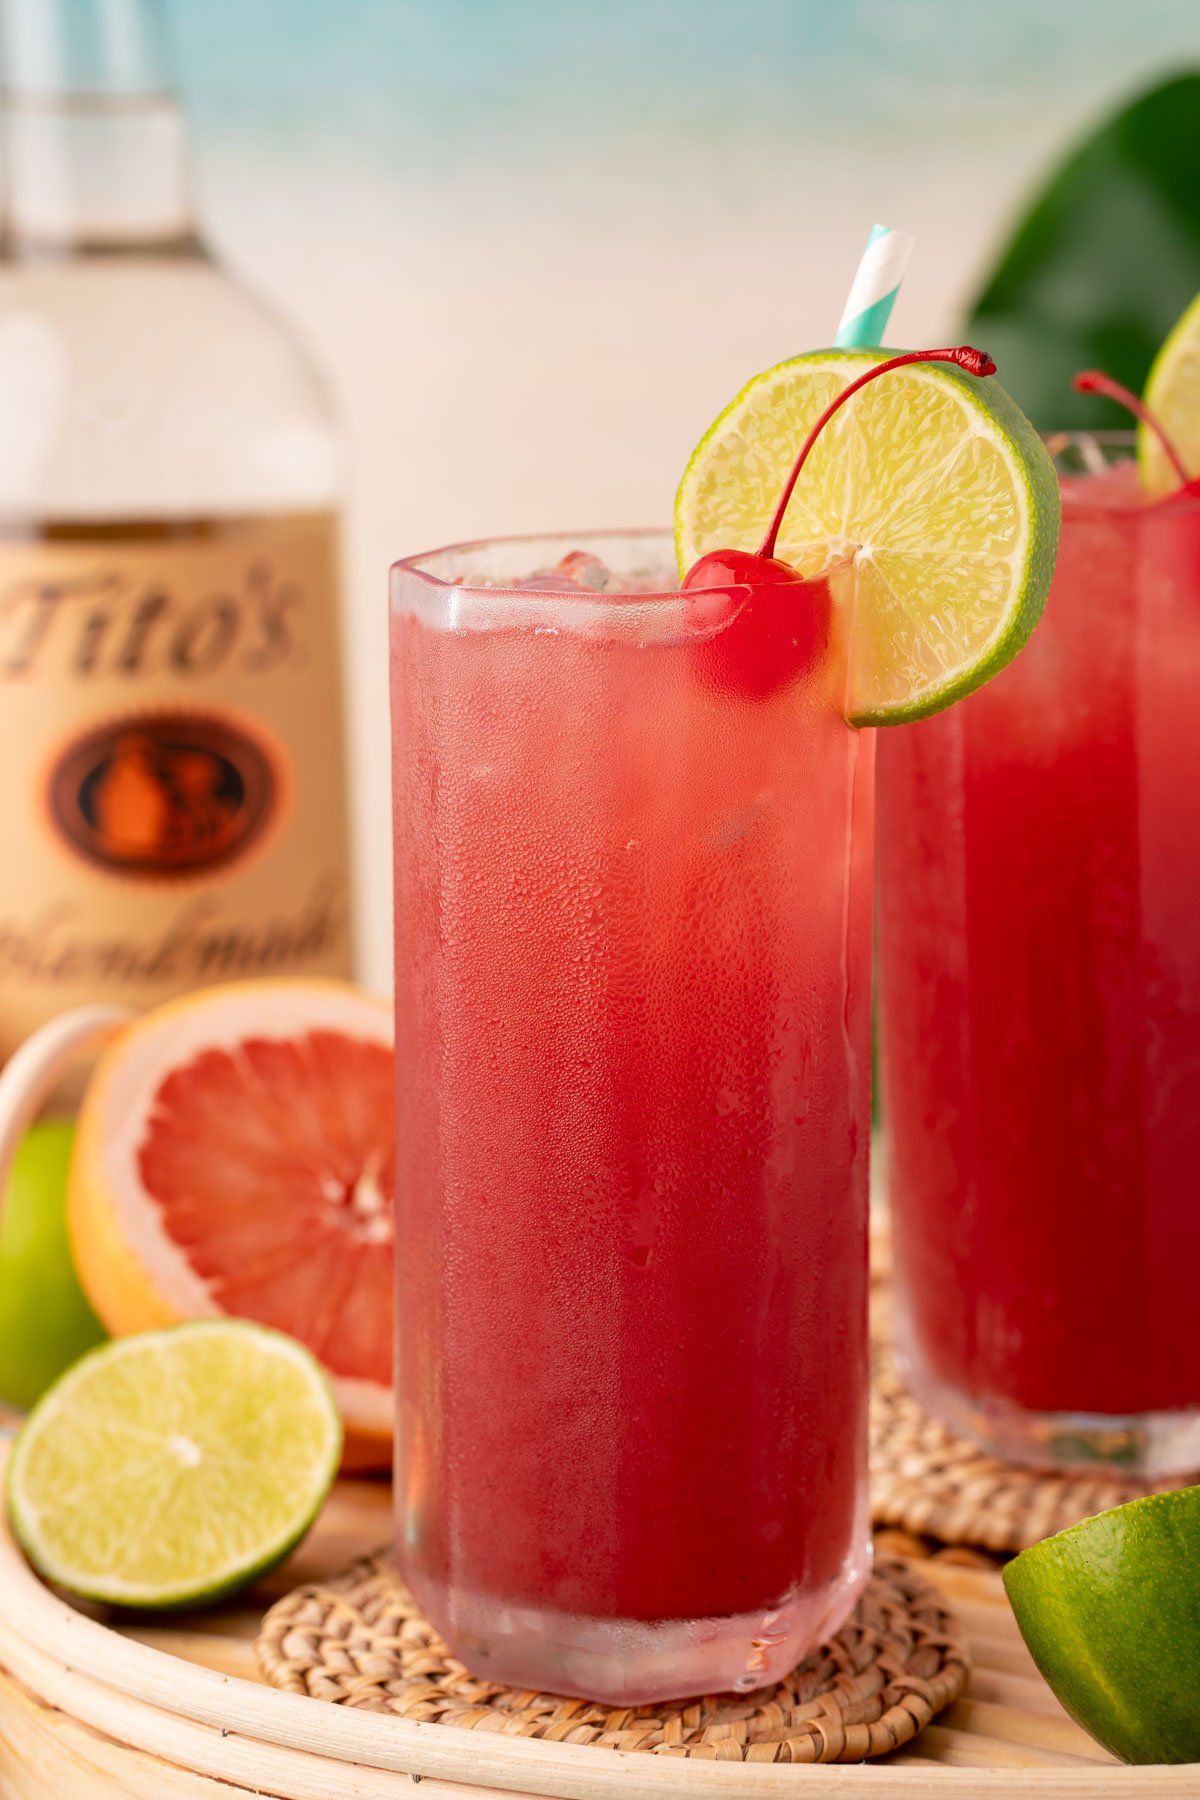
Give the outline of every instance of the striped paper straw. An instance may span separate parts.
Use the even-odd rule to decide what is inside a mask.
[[[881,345],[892,309],[915,242],[912,236],[877,223],[872,227],[845,306],[835,339],[837,347],[873,347]]]

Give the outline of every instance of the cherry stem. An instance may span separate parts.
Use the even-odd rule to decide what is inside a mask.
[[[1101,370],[1085,370],[1074,375],[1073,386],[1078,392],[1096,393],[1112,400],[1126,409],[1155,434],[1166,456],[1183,486],[1188,486],[1190,479],[1186,466],[1176,446],[1159,420],[1133,392]]]
[[[774,557],[777,537],[801,471],[817,439],[831,418],[859,389],[890,371],[918,362],[946,362],[955,364],[974,376],[985,377],[995,373],[996,364],[986,353],[967,346],[906,352],[873,366],[845,387],[826,408],[812,427],[799,452],[780,497],[758,555],[766,560]]]

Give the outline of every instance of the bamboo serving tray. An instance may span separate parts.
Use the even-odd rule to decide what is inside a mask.
[[[997,1573],[933,1560],[922,1571],[946,1594],[966,1629],[975,1664],[967,1693],[906,1748],[881,1761],[853,1766],[774,1766],[653,1759],[633,1754],[485,1734],[342,1708],[268,1688],[258,1675],[252,1647],[265,1608],[298,1583],[328,1578],[389,1537],[390,1491],[384,1482],[340,1482],[310,1538],[288,1564],[249,1593],[207,1612],[104,1622],[69,1605],[32,1575],[4,1526],[0,1526],[0,1797],[15,1800],[231,1800],[267,1795],[283,1800],[395,1800],[426,1780],[430,1800],[505,1794],[556,1796],[571,1800],[654,1800],[669,1794],[724,1800],[802,1792],[867,1800],[964,1800],[1022,1793],[1041,1800],[1200,1797],[1200,1768],[1130,1768],[1117,1764],[1066,1716],[1036,1671],[1017,1632]]]

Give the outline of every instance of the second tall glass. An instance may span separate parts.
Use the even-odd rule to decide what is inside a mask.
[[[1194,1313],[1200,1250],[1200,912],[1200,501],[1148,502],[1139,492],[1130,444],[1085,439],[1062,450],[1063,536],[1046,616],[1021,658],[983,691],[943,715],[890,736],[880,760],[880,930],[885,1112],[896,1254],[899,1348],[914,1387],[935,1409],[1007,1457],[1056,1466],[1109,1466],[1150,1477],[1200,1468],[1200,1346]]]
[[[849,1612],[869,1565],[865,1496],[866,1272],[873,743],[842,720],[844,668],[826,582],[784,589],[792,679],[766,692],[744,589],[687,599],[674,589],[669,538],[655,534],[469,545],[397,565],[391,581],[396,818],[399,1556],[417,1599],[474,1672],[513,1684],[627,1702],[762,1685],[781,1676]],[[581,547],[606,559],[619,591],[582,592],[534,573]]]

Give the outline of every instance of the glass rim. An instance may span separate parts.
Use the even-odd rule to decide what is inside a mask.
[[[506,583],[477,584],[468,579],[444,578],[426,565],[433,560],[457,556],[467,558],[495,548],[513,549],[524,544],[530,546],[531,559],[536,553],[534,547],[562,543],[565,555],[585,544],[640,541],[649,546],[659,542],[669,549],[673,566],[673,533],[670,527],[603,527],[573,531],[499,533],[453,541],[392,561],[388,574],[402,573],[406,578],[416,578],[434,590],[470,592],[481,595],[520,594],[534,600],[542,596],[550,600],[575,599],[597,601],[678,599],[679,589],[625,592],[570,589],[532,589]]]
[[[1166,517],[1171,521],[1188,520],[1200,514],[1200,493],[1185,500],[1178,499],[1178,491],[1160,495],[1145,494],[1139,485],[1134,493],[1096,495],[1090,491],[1092,481],[1112,471],[1136,464],[1137,431],[1133,429],[1111,428],[1102,429],[1066,428],[1039,434],[1052,460],[1061,485],[1064,480],[1069,484],[1063,491],[1064,513],[1072,516],[1135,517],[1145,523],[1161,521],[1164,515],[1158,510],[1168,501],[1174,501]],[[1065,454],[1082,452],[1081,466],[1064,468],[1061,461]],[[1101,466],[1088,466],[1087,449],[1100,453]]]
[[[600,608],[680,606],[682,588],[587,589],[573,588],[533,588],[505,581],[477,583],[468,572],[459,578],[442,576],[426,565],[436,559],[479,556],[490,549],[509,551],[529,545],[531,565],[549,544],[561,548],[562,553],[612,544],[661,546],[674,569],[674,532],[670,526],[656,527],[604,527],[587,530],[499,534],[457,541],[394,560],[389,567],[389,590],[395,578],[418,582],[432,597],[459,594],[498,601],[511,596],[534,603],[589,605]],[[853,563],[852,556],[841,557],[816,576],[804,577],[799,585],[826,584]],[[715,585],[705,592],[749,596],[750,590],[745,583]]]

